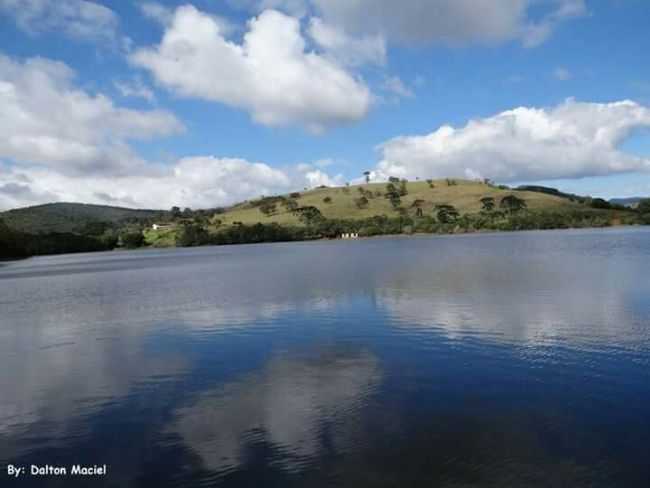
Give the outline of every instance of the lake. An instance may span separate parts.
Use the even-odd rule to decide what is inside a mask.
[[[0,486],[229,487],[635,487],[648,486],[650,472],[650,230],[640,228],[377,239],[101,253],[42,257],[0,265]],[[12,483],[4,466],[69,466],[75,464],[107,466],[107,475],[91,478],[23,475]]]

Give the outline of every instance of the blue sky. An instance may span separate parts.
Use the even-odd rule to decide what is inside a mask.
[[[399,5],[389,0],[226,0],[168,1],[0,0],[0,161],[0,209],[59,200],[166,208],[172,205],[206,207],[222,205],[259,195],[355,180],[367,169],[378,182],[389,176],[490,178],[509,184],[540,182],[572,192],[610,197],[650,194],[650,34],[650,5],[644,0],[403,0]]]

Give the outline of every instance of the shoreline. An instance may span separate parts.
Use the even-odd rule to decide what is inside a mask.
[[[331,238],[324,237],[311,239],[241,243],[223,244],[208,244],[197,246],[145,246],[131,249],[123,248],[115,248],[110,250],[94,251],[87,251],[72,253],[46,254],[17,258],[0,258],[0,267],[6,264],[28,260],[32,258],[58,256],[69,256],[87,254],[91,254],[149,251],[158,251],[186,249],[196,249],[218,247],[277,244],[324,242],[354,242],[392,238],[406,239],[411,238],[439,237],[482,236],[494,236],[512,234],[566,231],[580,231],[637,229],[641,230],[650,228],[650,225],[641,225],[619,224],[619,225],[588,227],[578,227],[543,229],[507,230],[480,230],[465,232],[432,233],[390,234],[385,234],[369,236],[362,236],[353,239]]]

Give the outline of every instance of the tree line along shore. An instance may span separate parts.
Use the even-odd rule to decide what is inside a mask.
[[[480,182],[454,179],[409,181],[392,178],[387,182],[338,187],[321,187],[280,196],[261,197],[225,208],[202,209],[138,210],[96,205],[58,203],[0,212],[0,259],[12,259],[36,255],[110,250],[118,248],[175,247],[332,239],[348,233],[363,237],[404,234],[445,234],[490,231],[506,231],[598,227],[650,224],[650,199],[642,200],[633,208],[611,203],[605,200],[563,193],[553,188],[529,186],[514,189],[486,181]]]

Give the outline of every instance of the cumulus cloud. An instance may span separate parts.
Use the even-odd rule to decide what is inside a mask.
[[[183,126],[171,113],[160,110],[139,111],[117,107],[111,99],[102,94],[92,95],[75,87],[74,73],[66,64],[41,58],[18,61],[0,54],[0,150],[0,209],[56,201],[101,203],[154,208],[168,208],[173,205],[208,207],[228,204],[265,194],[269,195],[308,187],[339,184],[342,176],[332,177],[322,171],[318,163],[280,168],[236,158],[186,157],[170,164],[162,164],[141,159],[129,144],[133,139],[147,139],[174,134],[183,130]],[[147,92],[137,93],[131,85],[118,85],[125,95],[147,96]]]
[[[155,136],[171,134],[182,130],[182,125],[173,115],[165,111],[138,111],[116,107],[109,98],[101,94],[91,95],[74,87],[74,73],[66,64],[41,58],[32,58],[22,62],[0,55],[0,157],[20,163],[28,163],[53,167],[65,173],[104,173],[115,174],[135,171],[142,162],[133,154],[126,141],[132,139],[147,139]]]
[[[369,63],[380,65],[386,64],[386,48],[384,39],[378,35],[358,37],[352,37],[342,30],[332,25],[328,25],[321,19],[316,17],[310,20],[309,30],[309,34],[314,41],[323,49],[336,60],[346,65],[357,66]]]
[[[163,25],[167,25],[171,23],[173,19],[173,11],[172,9],[157,2],[149,1],[138,3],[140,10],[144,16]]]
[[[518,39],[527,47],[534,47],[545,41],[562,22],[585,15],[587,11],[584,0],[431,0],[424,2],[420,0],[405,0],[398,2],[387,0],[263,0],[255,3],[260,10],[270,5],[293,14],[305,15],[311,12],[323,18],[327,23],[355,35],[379,35],[392,42],[406,43],[439,42],[454,44],[479,43],[496,43]],[[533,15],[533,7],[542,14]]]
[[[263,195],[271,195],[324,185],[330,186],[341,184],[342,176],[331,177],[313,165],[301,165],[282,168],[274,168],[264,163],[255,163],[235,158],[219,158],[211,156],[183,158],[171,165],[149,164],[146,172],[119,175],[85,174],[70,175],[50,168],[0,166],[0,210],[54,201],[63,201],[119,205],[129,207],[152,208],[169,208],[174,205],[206,208],[231,204]]]
[[[113,41],[117,39],[118,18],[112,10],[104,6],[94,2],[83,0],[0,0],[0,13],[14,18],[18,26],[26,32],[34,34],[49,31],[55,31],[76,39],[96,41]]]
[[[444,126],[427,135],[396,137],[380,146],[382,159],[377,168],[378,176],[419,177],[486,177],[502,181],[513,181],[585,177],[627,172],[650,170],[650,159],[624,153],[618,147],[636,129],[650,127],[650,109],[632,101],[623,101],[611,103],[584,103],[570,99],[558,106],[548,109],[521,107],[506,111],[491,117],[473,120],[461,128]]]
[[[270,9],[251,20],[241,43],[229,40],[219,23],[211,16],[189,5],[178,8],[159,45],[137,50],[130,58],[134,65],[148,69],[160,84],[181,95],[219,102],[248,111],[256,122],[269,126],[300,125],[315,133],[337,125],[356,121],[364,117],[369,109],[372,97],[366,85],[347,71],[333,59],[307,50],[298,19]]]
[[[170,27],[174,20],[175,14],[175,9],[154,1],[146,1],[138,4],[138,5],[142,14],[146,17],[165,27]],[[212,13],[209,14],[204,12],[203,14],[210,17],[219,27],[219,31],[224,35],[228,35],[237,30],[236,25],[231,22],[226,18]]]

